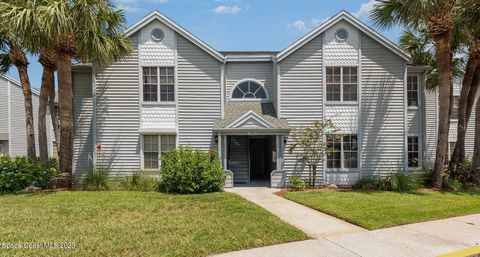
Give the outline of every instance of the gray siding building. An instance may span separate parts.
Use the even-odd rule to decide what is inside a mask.
[[[290,177],[308,178],[308,169],[296,160],[298,152],[289,153],[288,147],[291,143],[290,132],[297,127],[310,126],[315,121],[331,120],[337,128],[336,136],[329,135],[325,138],[334,151],[326,156],[318,171],[317,183],[324,184],[350,185],[363,176],[375,175],[384,176],[396,171],[417,169],[432,162],[435,149],[437,119],[435,93],[424,91],[424,81],[428,67],[410,66],[410,55],[345,11],[339,13],[280,52],[268,51],[221,52],[214,49],[162,14],[154,11],[127,29],[126,34],[131,40],[134,50],[129,57],[105,67],[93,67],[87,63],[73,67],[75,128],[75,177],[80,178],[88,169],[107,168],[112,176],[127,176],[138,171],[160,172],[159,158],[165,150],[182,145],[206,151],[216,150],[227,175],[227,186],[263,181],[273,187],[287,186]],[[471,147],[472,129],[470,125],[467,147]]]
[[[7,75],[0,75],[0,154],[7,154],[13,156],[27,155],[27,143],[25,121],[24,97],[20,82]],[[36,147],[36,151],[38,155],[38,117],[39,91],[32,87],[32,100],[34,120],[35,137],[37,141]],[[47,137],[49,155],[51,156],[53,151],[53,132],[51,124],[50,115],[47,108]]]

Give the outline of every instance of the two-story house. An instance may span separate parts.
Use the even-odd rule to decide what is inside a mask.
[[[159,12],[154,11],[127,29],[126,33],[134,47],[133,53],[127,58],[104,67],[93,67],[89,64],[78,65],[73,68],[75,145],[74,166],[76,178],[95,167],[108,168],[112,176],[126,176],[140,170],[158,171],[161,164],[159,158],[166,150],[183,144],[206,151],[216,150],[227,175],[227,186],[267,180],[273,188],[284,186],[292,176],[308,178],[308,169],[297,162],[297,152],[289,153],[290,133],[295,127],[311,125],[315,121],[332,120],[339,136],[327,136],[333,151],[326,156],[317,176],[319,183],[351,184],[362,176],[385,175],[402,170],[414,169],[434,159],[436,132],[436,93],[425,93],[424,81],[428,67],[409,65],[410,55],[347,12],[342,11],[280,52],[219,52]],[[427,101],[433,101],[428,109]]]

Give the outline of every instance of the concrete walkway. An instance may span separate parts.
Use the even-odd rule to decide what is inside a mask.
[[[308,257],[329,256],[389,256],[393,257],[414,256],[435,256],[480,245],[480,214],[419,223],[371,231],[366,230],[292,202],[273,194],[275,190],[267,188],[235,188],[227,191],[234,192],[266,209],[283,220],[301,229],[306,233],[316,239],[245,250],[218,255],[222,257],[262,257],[273,256],[277,257],[298,256]]]
[[[316,239],[334,235],[357,232],[366,231],[365,229],[336,218],[314,210],[274,194],[279,189],[274,189],[262,187],[235,187],[237,188],[228,189],[227,191],[236,193],[250,201],[262,207],[273,214],[277,216],[284,221],[300,229],[311,237]]]

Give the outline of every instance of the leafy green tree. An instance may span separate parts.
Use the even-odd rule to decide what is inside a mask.
[[[295,153],[297,161],[298,162],[308,166],[309,175],[308,186],[315,189],[316,185],[318,167],[324,159],[330,147],[326,141],[326,135],[329,133],[333,133],[337,130],[331,121],[328,120],[323,123],[319,121],[315,121],[312,126],[299,127],[293,130],[291,134],[290,133],[291,141],[288,150],[290,154]]]

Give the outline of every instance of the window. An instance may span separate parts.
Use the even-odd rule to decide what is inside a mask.
[[[358,150],[357,135],[327,135],[327,145],[329,149],[327,156],[327,168],[344,169],[354,169],[358,168]]]
[[[266,92],[262,85],[257,82],[250,80],[245,80],[247,81],[240,82],[233,90],[231,98],[234,99],[268,99],[267,93]]]
[[[419,167],[419,147],[418,136],[408,136],[408,167],[412,168]]]
[[[450,160],[455,148],[456,144],[456,142],[449,142],[448,145],[448,159]]]
[[[459,115],[459,103],[460,97],[458,96],[453,96],[452,109],[451,119],[458,119]]]
[[[327,101],[353,101],[351,102],[357,101],[357,92],[358,80],[357,67],[326,67],[326,79]]]
[[[160,156],[164,154],[168,150],[176,147],[176,140],[175,135],[143,135],[143,145],[144,169],[159,169],[159,162]]]
[[[175,102],[175,93],[174,86],[175,82],[174,67],[143,67],[143,102],[157,102],[159,98],[160,102]]]
[[[408,76],[407,79],[407,92],[408,106],[418,106],[418,76],[414,75],[415,76]]]
[[[8,145],[8,140],[0,140],[0,155],[5,154],[9,154]]]

